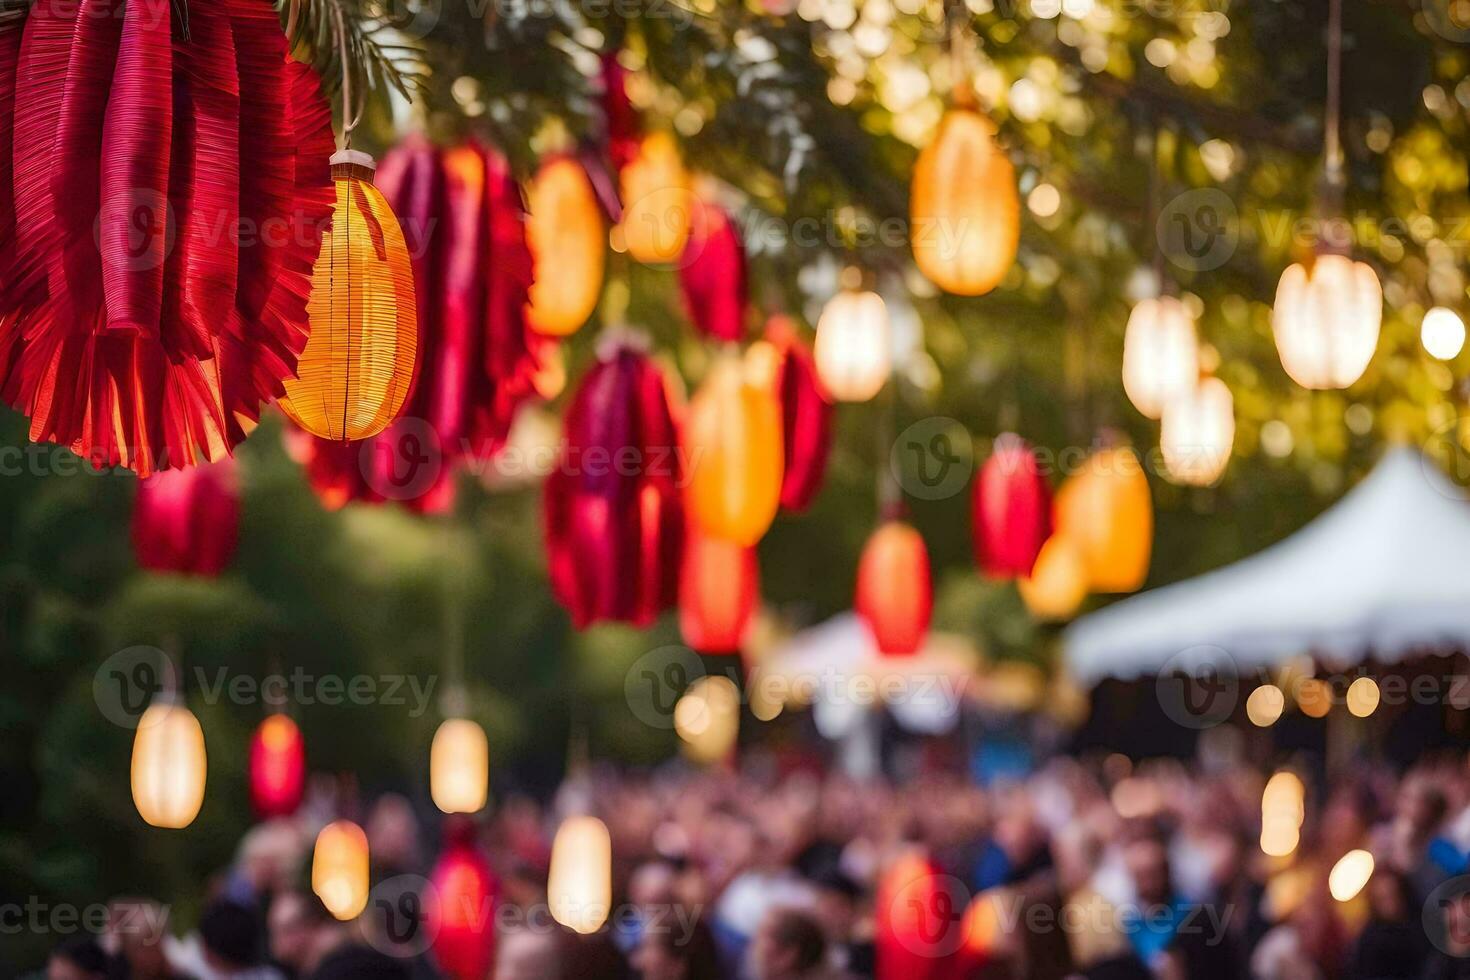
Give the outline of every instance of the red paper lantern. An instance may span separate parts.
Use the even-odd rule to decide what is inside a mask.
[[[613,51],[603,55],[601,63],[603,87],[602,98],[608,153],[614,168],[620,171],[638,156],[640,143],[640,125],[638,115],[628,96],[627,89],[628,70],[619,62],[617,52]]]
[[[135,553],[139,566],[154,571],[213,576],[224,570],[234,557],[238,538],[239,502],[234,459],[227,457],[216,464],[200,464],[187,469],[157,472],[139,482],[133,517],[132,534]]]
[[[552,589],[580,628],[601,620],[623,621],[645,626],[676,601],[684,521],[679,489],[681,483],[677,428],[662,371],[647,356],[625,343],[605,349],[574,395],[566,416],[562,453],[544,488],[545,538]]]
[[[780,501],[783,508],[793,512],[805,511],[822,486],[832,441],[833,404],[817,373],[811,349],[799,338],[794,324],[785,316],[773,316],[768,323],[764,340],[774,356],[770,375],[782,413],[784,464]]]
[[[485,980],[495,959],[495,903],[498,889],[496,879],[487,859],[474,842],[474,825],[469,822],[452,821],[446,836],[451,840],[431,873],[430,881],[434,890],[434,899],[425,905],[427,934],[432,937],[433,956],[442,972],[457,980]]]
[[[259,725],[252,738],[249,753],[249,787],[253,808],[261,819],[292,815],[301,803],[305,787],[306,765],[304,740],[299,728],[292,719],[283,714],[272,714]]]
[[[987,575],[999,578],[1026,577],[1030,575],[1042,546],[1051,534],[1051,493],[1032,447],[1015,434],[1005,433],[996,438],[992,455],[982,466],[974,485],[972,500],[972,535],[977,563]]]
[[[714,339],[733,342],[742,339],[747,301],[747,272],[744,248],[738,227],[721,208],[697,201],[690,219],[690,231],[681,262],[680,282],[689,316],[696,327],[704,334]]]
[[[932,861],[917,852],[899,856],[880,877],[875,902],[875,976],[883,980],[936,980],[950,976],[963,939],[963,896],[958,894],[958,881],[942,873]]]
[[[759,601],[759,565],[755,549],[700,533],[694,526],[687,533],[679,590],[679,619],[681,634],[686,644],[698,651],[711,654],[739,653],[746,632]]]
[[[253,428],[263,402],[280,396],[308,336],[306,305],[323,226],[333,209],[331,114],[312,69],[291,60],[276,10],[257,0],[229,0],[192,6],[188,34],[174,31],[171,0],[38,0],[23,21],[0,29],[0,133],[4,133],[0,234],[0,396],[31,417],[30,438],[67,445],[97,466],[123,465],[141,473],[223,457]]]
[[[900,520],[889,520],[874,532],[865,546],[859,563],[855,608],[869,627],[879,651],[885,655],[908,655],[916,652],[925,640],[932,611],[932,592],[928,554],[923,539],[913,527]]]

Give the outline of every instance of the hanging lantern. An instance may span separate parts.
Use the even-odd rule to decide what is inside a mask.
[[[321,438],[337,441],[360,440],[380,433],[397,418],[414,383],[419,337],[413,270],[404,236],[394,213],[373,183],[374,163],[366,154],[345,149],[332,157],[332,174],[336,187],[336,207],[315,268],[309,310],[311,333],[298,364],[297,377],[288,380],[279,406],[298,426]]]
[[[747,351],[747,376],[774,392],[782,413],[783,473],[780,502],[784,509],[795,512],[804,511],[821,488],[831,447],[833,406],[817,373],[812,353],[797,335],[795,327],[787,317],[777,315],[771,318],[767,325],[764,339],[753,344]]]
[[[292,815],[301,803],[304,793],[306,770],[304,740],[300,729],[289,716],[277,713],[269,716],[258,726],[251,740],[249,752],[249,787],[253,807],[258,817],[264,819]]]
[[[922,273],[946,292],[969,296],[985,294],[997,286],[1014,263],[1019,239],[1020,204],[1014,167],[995,140],[997,129],[992,121],[972,108],[950,108],[941,121],[935,139],[921,152],[915,166],[911,188],[911,237],[915,261]]]
[[[928,554],[923,539],[913,527],[899,520],[888,520],[873,533],[862,551],[858,570],[855,609],[867,625],[880,652],[885,655],[906,655],[917,652],[927,635],[932,611],[932,592]]]
[[[1125,392],[1135,407],[1148,418],[1158,419],[1169,400],[1193,390],[1199,375],[1199,350],[1194,318],[1182,301],[1171,296],[1143,299],[1132,309],[1125,332],[1122,375]]]
[[[679,270],[681,288],[690,319],[703,335],[717,340],[733,342],[743,338],[747,298],[747,273],[744,247],[738,227],[721,208],[696,201],[692,214],[689,235]]]
[[[706,764],[729,759],[738,739],[740,708],[740,695],[733,681],[724,676],[715,675],[696,678],[675,705],[673,719],[676,732],[682,741],[686,753],[693,761]]]
[[[1371,267],[1341,254],[1318,255],[1310,270],[1301,264],[1293,264],[1281,276],[1271,317],[1278,354],[1288,375],[1300,386],[1310,389],[1343,389],[1357,381],[1366,369],[1377,347],[1382,311],[1383,297],[1378,277]]]
[[[679,623],[683,641],[696,651],[711,654],[738,653],[759,601],[759,569],[756,549],[701,533],[695,526],[687,532],[679,589]]]
[[[684,518],[679,488],[683,482],[676,424],[670,407],[664,374],[648,357],[625,344],[603,349],[599,362],[586,374],[567,411],[561,456],[544,485],[544,518],[548,568],[554,592],[579,629],[604,619],[646,626],[677,600],[678,573],[683,544]]]
[[[818,375],[831,395],[841,401],[856,402],[867,401],[876,395],[887,381],[891,366],[891,341],[888,311],[881,297],[870,291],[844,290],[829,300],[820,317],[817,328],[814,356]]]
[[[332,915],[340,921],[349,921],[356,918],[365,908],[369,897],[370,869],[368,840],[362,828],[352,821],[343,819],[324,826],[316,838],[311,869],[311,884],[313,891]]]
[[[1037,619],[1049,621],[1070,619],[1081,606],[1087,595],[1088,587],[1087,569],[1079,549],[1068,539],[1060,535],[1054,535],[1043,544],[1029,575],[1018,579],[1017,584],[1020,595],[1029,612]]]
[[[1153,517],[1150,489],[1141,464],[1132,451],[1122,447],[1099,451],[1084,462],[1081,468],[1064,482],[1057,495],[1054,510],[1056,533],[1069,538],[1079,551],[1085,567],[1090,590],[1105,593],[1132,592],[1141,587],[1147,575],[1151,553]]]
[[[696,205],[689,176],[684,168],[677,144],[669,134],[660,132],[649,135],[638,146],[637,155],[621,169],[620,188],[623,211],[622,220],[615,230],[627,250],[637,261],[647,264],[671,264],[683,257],[690,233],[691,211]]]
[[[148,570],[215,577],[229,565],[234,556],[238,539],[239,499],[234,459],[226,458],[217,463],[204,463],[186,469],[157,472],[139,482],[132,523],[132,541],[139,566]]]
[[[554,920],[583,936],[598,931],[608,918],[611,901],[611,843],[608,829],[602,821],[593,816],[576,816],[564,820],[553,841],[547,885],[547,901]]]
[[[474,721],[464,718],[450,718],[441,723],[434,736],[431,748],[430,771],[431,795],[436,806],[445,813],[476,813],[485,806],[488,794],[489,745],[485,730]]]
[[[268,3],[204,3],[179,33],[170,0],[129,0],[128,4],[38,0],[0,34],[0,134],[5,141],[0,176],[0,316],[8,343],[0,377],[5,400],[30,417],[29,438],[66,445],[97,467],[121,465],[143,474],[225,457],[258,421],[262,404],[279,395],[306,340],[310,274],[330,207],[331,114],[313,69],[290,59],[278,14]]]
[[[1233,399],[1229,388],[1216,377],[1202,378],[1193,390],[1175,398],[1166,405],[1161,422],[1160,443],[1164,464],[1171,479],[1188,485],[1209,486],[1217,482],[1229,461],[1233,445],[1235,427]]]
[[[475,827],[470,821],[447,827],[448,845],[431,872],[430,880],[435,898],[425,906],[425,932],[433,937],[432,956],[443,974],[456,980],[482,980],[490,974],[495,958],[495,937],[497,882],[487,859],[475,842]]]
[[[691,402],[685,433],[685,451],[691,470],[688,491],[691,514],[704,533],[746,546],[754,545],[769,527],[779,506],[783,462],[781,413],[771,391],[747,380],[742,359],[733,355],[722,356]]]
[[[202,729],[196,717],[184,705],[157,699],[146,710],[139,721],[134,740],[131,763],[131,785],[133,800],[140,815],[150,826],[180,830],[192,823],[202,806],[207,773],[207,759]]]
[[[950,880],[933,862],[920,853],[910,852],[899,857],[883,872],[879,880],[875,903],[874,942],[876,962],[875,976],[911,980],[937,980],[950,974],[952,957],[962,943],[963,911],[947,887]]]
[[[638,154],[640,149],[638,114],[628,95],[627,86],[629,71],[620,63],[617,51],[608,51],[601,58],[602,93],[601,98],[609,155],[615,168],[620,171],[628,166]]]
[[[528,315],[534,329],[545,335],[566,336],[580,329],[594,311],[603,286],[606,239],[601,209],[594,189],[581,163],[569,156],[557,156],[542,165],[529,189],[529,214],[526,224],[526,236],[534,261],[533,283],[530,289]]]
[[[1033,448],[1017,435],[1006,433],[996,437],[992,454],[981,468],[973,488],[972,505],[972,537],[977,563],[987,576],[999,578],[1024,577],[1030,575],[1043,544],[1051,533],[1051,494]]]

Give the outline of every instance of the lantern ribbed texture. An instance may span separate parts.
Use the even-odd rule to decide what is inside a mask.
[[[398,416],[412,386],[416,367],[418,331],[412,266],[401,228],[386,200],[372,184],[373,171],[360,153],[333,157],[336,202],[332,227],[324,236],[321,254],[315,267],[308,309],[311,331],[294,380],[287,380],[280,406],[293,421],[312,434],[331,440],[357,440],[380,433]]]

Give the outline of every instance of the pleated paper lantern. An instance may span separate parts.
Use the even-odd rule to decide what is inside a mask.
[[[944,886],[948,880],[937,865],[917,852],[900,856],[880,875],[874,909],[875,977],[910,980],[940,980],[950,974],[950,958],[962,939],[963,907],[956,907],[955,897]]]
[[[374,163],[368,155],[345,149],[332,157],[332,175],[336,188],[336,208],[313,273],[313,285],[308,310],[312,329],[294,379],[288,379],[279,406],[301,428],[318,437],[335,441],[360,440],[380,433],[397,418],[413,386],[418,354],[419,331],[413,272],[404,235],[391,208],[373,183]]]
[[[744,248],[739,229],[729,215],[716,206],[700,202],[693,209],[688,239],[679,270],[680,283],[687,311],[692,322],[702,334],[716,340],[731,342],[742,340],[747,302],[747,272]]]
[[[881,297],[870,291],[844,290],[830,300],[818,320],[814,354],[817,372],[828,392],[838,400],[852,402],[867,401],[876,395],[887,381],[891,368],[891,331],[887,309]]]
[[[928,632],[933,603],[929,559],[923,539],[913,527],[899,520],[888,520],[869,538],[860,558],[854,607],[868,627],[880,652],[885,655],[900,656],[917,652]]]
[[[971,531],[977,563],[986,575],[997,578],[1024,577],[1030,575],[1043,544],[1051,533],[1051,493],[1032,447],[1015,434],[1005,433],[996,438],[992,454],[982,466],[973,487]]]
[[[349,820],[341,819],[324,826],[316,838],[311,869],[311,884],[313,891],[332,915],[340,921],[349,921],[356,918],[366,908],[370,886],[370,868],[368,838],[360,826]]]
[[[1071,540],[1060,535],[1054,535],[1044,543],[1029,575],[1018,579],[1017,586],[1021,597],[1031,615],[1040,620],[1068,620],[1075,614],[1085,600],[1088,592],[1088,572],[1079,549]]]
[[[431,796],[436,806],[445,813],[474,813],[484,808],[488,794],[489,745],[485,730],[474,721],[464,718],[450,718],[441,723],[434,736],[431,748],[430,769]]]
[[[495,957],[497,882],[488,860],[474,841],[474,824],[467,822],[446,829],[449,842],[429,876],[435,898],[425,906],[425,931],[433,937],[432,956],[442,972],[455,980],[484,980],[490,973]]]
[[[915,261],[923,274],[946,292],[970,296],[988,293],[1005,277],[1015,259],[1019,238],[1020,206],[1015,169],[996,142],[996,127],[987,117],[969,108],[953,108],[944,115],[934,140],[922,151],[916,163],[911,186],[911,237]]]
[[[578,629],[599,621],[623,621],[644,627],[676,602],[685,519],[679,488],[683,484],[678,435],[663,372],[646,355],[623,343],[603,350],[597,364],[586,374],[567,411],[561,455],[544,485],[544,519],[548,569],[554,594],[569,611]]]
[[[685,456],[691,469],[687,495],[691,516],[705,534],[745,546],[755,545],[768,529],[779,506],[783,464],[782,429],[779,407],[771,390],[747,379],[741,358],[729,354],[718,361],[692,400],[685,430]]]
[[[229,0],[193,5],[187,31],[174,31],[176,5],[167,0],[38,0],[0,32],[0,320],[6,324],[0,383],[4,399],[30,417],[29,438],[66,445],[96,466],[124,465],[142,474],[226,456],[258,422],[261,405],[280,394],[307,339],[307,304],[311,271],[331,207],[331,114],[313,70],[290,59],[277,10],[257,0]]]
[[[554,919],[565,927],[584,935],[599,931],[609,915],[611,902],[611,843],[608,829],[602,821],[593,816],[576,816],[564,820],[553,841],[547,885],[547,902]]]
[[[184,705],[158,699],[146,709],[139,721],[134,740],[131,763],[131,785],[133,801],[141,817],[151,826],[172,829],[186,828],[196,818],[203,801],[207,772],[207,759],[202,729],[196,717]]]
[[[1217,482],[1229,461],[1233,446],[1235,427],[1233,398],[1228,387],[1216,377],[1201,379],[1194,389],[1171,400],[1166,406],[1161,420],[1160,443],[1164,464],[1170,478],[1176,482],[1206,487]]]
[[[253,807],[258,817],[265,819],[293,814],[301,803],[305,789],[306,766],[304,739],[298,726],[289,716],[277,713],[269,716],[258,726],[251,740],[249,754],[249,787]]]
[[[239,496],[234,460],[227,458],[217,463],[204,463],[186,469],[157,472],[139,482],[132,523],[132,539],[139,566],[152,571],[214,576],[228,567],[236,551],[239,522]]]
[[[817,373],[812,353],[797,335],[795,326],[784,316],[773,316],[767,325],[764,339],[752,345],[747,354],[747,373],[774,392],[781,410],[783,442],[783,473],[780,502],[784,509],[795,512],[804,511],[821,488],[831,447],[833,405]]]
[[[759,602],[759,566],[755,549],[701,533],[695,526],[687,534],[679,588],[679,624],[683,641],[693,649],[708,654],[738,653]]]
[[[1381,322],[1383,299],[1378,277],[1371,267],[1341,254],[1319,255],[1310,269],[1295,263],[1282,274],[1271,319],[1278,353],[1288,375],[1300,386],[1310,389],[1338,389],[1350,387],[1364,373],[1376,349]]]
[[[529,211],[526,232],[534,263],[533,283],[530,289],[528,315],[533,328],[548,336],[566,336],[580,329],[594,311],[602,289],[605,263],[606,233],[598,197],[582,165],[573,156],[557,156],[542,165],[529,189]]]
[[[1103,593],[1135,592],[1145,581],[1150,561],[1153,530],[1153,514],[1150,490],[1142,465],[1131,450],[1120,447],[1097,452],[1063,483],[1055,500],[1054,515],[1057,533],[1070,539],[1078,549],[1085,567],[1090,590]]]
[[[1125,391],[1136,408],[1148,418],[1158,419],[1169,399],[1186,394],[1195,387],[1199,374],[1199,350],[1194,317],[1178,298],[1164,296],[1141,300],[1131,312],[1125,333],[1122,376]]]
[[[677,144],[668,133],[654,133],[645,138],[638,147],[637,155],[621,169],[620,188],[623,211],[622,220],[615,231],[626,249],[637,261],[647,264],[664,264],[676,262],[684,255],[689,236],[692,211],[697,202],[693,194],[690,177],[683,165]]]

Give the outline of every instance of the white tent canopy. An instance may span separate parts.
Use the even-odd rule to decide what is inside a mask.
[[[1064,635],[1067,666],[1076,678],[1089,684],[1108,676],[1135,677],[1175,667],[1186,670],[1201,662],[1217,663],[1223,651],[1240,670],[1279,664],[1296,655],[1309,652],[1344,666],[1370,655],[1391,662],[1424,647],[1470,647],[1470,503],[1434,463],[1413,449],[1392,448],[1370,474],[1331,509],[1291,537],[1251,557],[1205,575],[1123,600],[1077,621]]]

